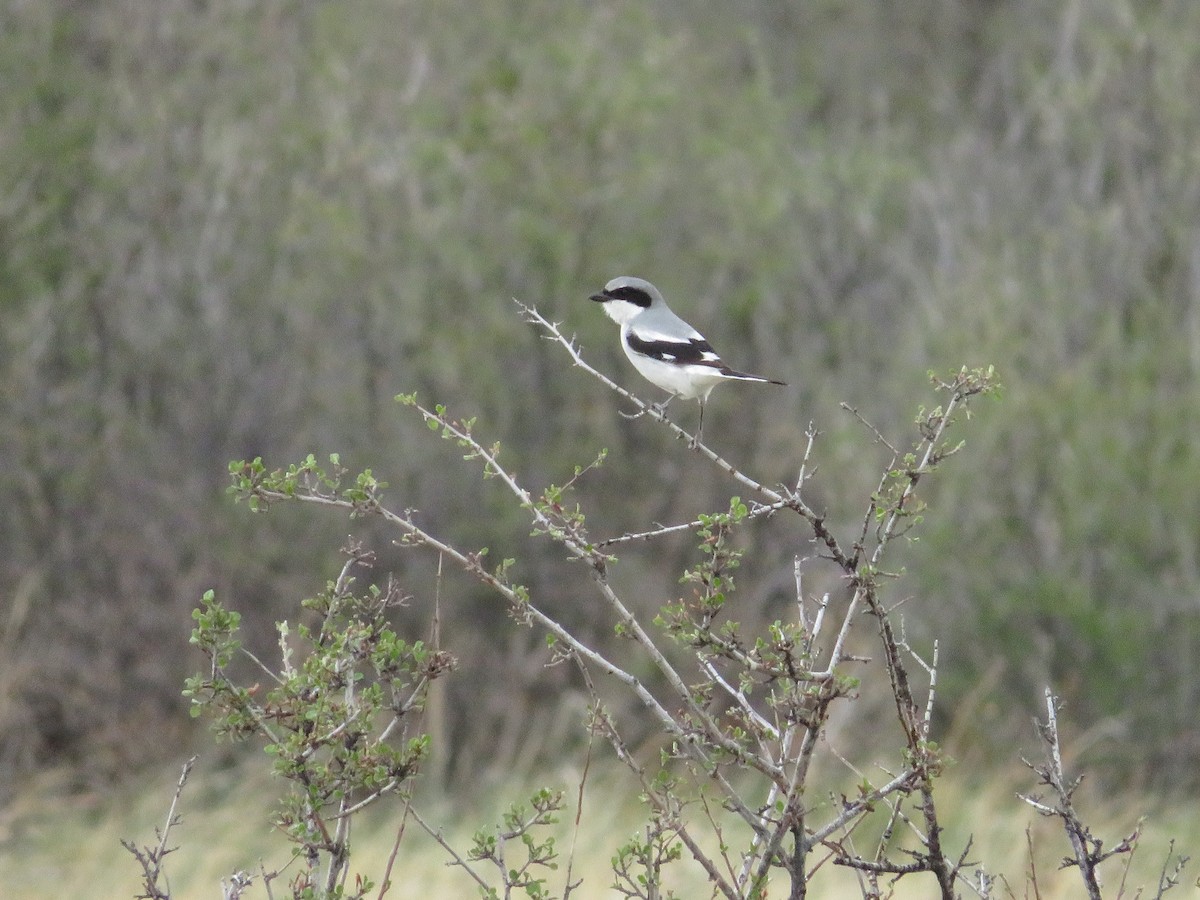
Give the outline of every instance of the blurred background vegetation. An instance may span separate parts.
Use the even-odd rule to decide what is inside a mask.
[[[479,418],[477,434],[500,441],[529,488],[559,481],[607,445],[610,461],[580,489],[597,536],[726,508],[731,486],[649,422],[621,420],[615,399],[518,318],[510,298],[532,303],[579,336],[589,360],[650,399],[588,295],[617,273],[650,277],[734,364],[790,382],[776,394],[735,386],[714,395],[706,435],[763,481],[795,479],[808,422],[820,429],[813,502],[840,528],[854,528],[886,455],[838,404],[844,400],[899,444],[929,392],[926,371],[995,363],[1007,390],[967,427],[968,450],[945,467],[924,498],[932,507],[897,589],[914,643],[940,642],[942,734],[960,759],[1011,761],[1049,684],[1062,695],[1084,763],[1103,776],[1175,786],[1200,772],[1200,449],[1195,438],[1200,401],[1200,3],[1117,0],[814,0],[804,3],[579,2],[103,0],[4,0],[0,21],[0,769],[12,778],[47,764],[75,766],[83,783],[176,753],[192,739],[179,689],[201,660],[187,648],[191,611],[208,586],[244,616],[251,645],[270,649],[273,625],[335,572],[337,548],[350,527],[368,536],[415,597],[407,616],[422,630],[430,615],[431,562],[390,549],[388,533],[295,508],[254,517],[225,497],[227,461],[260,455],[272,466],[331,451],[389,481],[391,502],[453,542],[520,558],[518,574],[551,611],[611,642],[612,622],[594,621],[586,580],[566,580],[554,548],[528,540],[528,520],[391,398],[403,390]],[[443,642],[463,660],[447,705],[448,771],[534,759],[578,731],[571,672],[544,670],[540,636],[512,627],[496,599],[461,579],[442,593]],[[794,554],[811,552],[797,523],[764,526],[738,584],[744,623],[787,614]],[[652,552],[626,549],[619,570],[635,607],[649,611],[673,596],[693,538]],[[694,407],[672,409],[689,428]]]

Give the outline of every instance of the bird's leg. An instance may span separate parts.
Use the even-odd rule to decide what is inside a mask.
[[[705,398],[699,399],[700,411],[699,422],[697,431],[690,444],[690,449],[696,450],[699,447],[703,428],[703,420],[705,404]]]

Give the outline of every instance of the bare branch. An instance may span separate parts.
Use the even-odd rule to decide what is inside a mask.
[[[488,896],[491,887],[475,870],[454,848],[444,836],[440,829],[435,829],[426,822],[416,810],[410,806],[409,812],[421,828],[441,846],[452,859],[451,865],[460,866],[477,883],[484,892],[484,896]]]
[[[1096,869],[1100,862],[1116,854],[1132,852],[1139,831],[1132,834],[1110,851],[1104,853],[1102,840],[1094,837],[1074,809],[1073,796],[1082,779],[1069,780],[1064,772],[1057,718],[1058,702],[1048,687],[1045,692],[1047,718],[1045,724],[1037,723],[1046,746],[1047,760],[1045,765],[1026,764],[1039,776],[1039,783],[1050,788],[1056,797],[1052,805],[1036,797],[1020,795],[1023,800],[1043,815],[1056,817],[1061,820],[1074,856],[1065,863],[1077,866],[1090,900],[1100,900],[1101,895]]]
[[[891,452],[893,460],[899,458],[900,454],[896,449],[873,424],[868,421],[859,413],[858,409],[851,406],[843,401],[839,406],[844,410],[849,412],[874,435],[875,441],[883,445]]]
[[[195,755],[184,763],[173,795],[163,827],[154,829],[159,840],[156,846],[139,849],[133,842],[122,839],[121,843],[135,858],[142,868],[142,885],[144,892],[138,896],[147,900],[170,900],[170,886],[163,869],[164,860],[174,849],[167,846],[171,829],[180,822],[180,816],[176,813],[182,792],[197,759]]]
[[[628,532],[620,536],[603,540],[594,545],[599,548],[637,541],[646,541],[665,535],[694,530],[706,524],[701,520],[697,519],[690,522],[667,526],[660,525],[650,530],[633,533]],[[770,515],[783,509],[790,508],[792,504],[792,500],[783,499],[767,504],[757,504],[749,507],[745,519],[754,519]]]

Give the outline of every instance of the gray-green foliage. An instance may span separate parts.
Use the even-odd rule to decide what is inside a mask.
[[[207,715],[217,735],[259,742],[274,761],[273,773],[287,785],[274,823],[293,844],[293,855],[304,862],[290,880],[293,897],[364,897],[372,885],[359,874],[353,894],[345,892],[350,870],[350,818],[385,797],[406,794],[430,746],[422,717],[431,683],[454,667],[454,657],[420,641],[408,642],[387,624],[388,611],[406,600],[392,582],[386,590],[373,587],[356,596],[351,568],[369,564],[371,555],[356,547],[347,551],[350,557],[339,578],[301,606],[320,624],[278,622],[279,664],[261,664],[255,675],[266,678],[269,686],[260,700],[260,682],[248,687],[231,675],[240,659],[240,615],[224,607],[209,590],[193,614],[196,625],[191,640],[209,660],[208,672],[188,678],[186,691],[193,716]],[[362,492],[352,488],[347,494],[361,496]]]
[[[781,398],[728,388],[714,398],[714,429],[760,471],[788,480],[809,419],[827,434],[825,468],[856,488],[872,477],[857,425],[836,407],[844,399],[887,432],[928,369],[986,360],[1004,372],[1009,398],[980,430],[972,459],[925,498],[944,513],[916,548],[919,591],[953,614],[939,621],[946,685],[971,686],[997,660],[1022,722],[1047,677],[1059,682],[1071,717],[1118,715],[1180,764],[1165,737],[1192,729],[1197,641],[1196,376],[1200,109],[1194,101],[1200,9],[1193,3],[968,4],[938,0],[696,8],[691,4],[416,3],[71,3],[53,0],[0,10],[0,444],[10,475],[0,482],[5,710],[0,747],[9,761],[80,757],[96,734],[118,735],[176,712],[181,622],[204,586],[254,597],[263,619],[244,623],[248,642],[272,642],[272,607],[320,574],[338,526],[284,515],[251,525],[222,498],[226,460],[341,450],[349,464],[373,465],[443,531],[502,554],[526,526],[500,503],[482,507],[389,402],[397,390],[417,390],[484,418],[535,484],[562,480],[567,463],[609,445],[614,460],[597,477],[596,529],[684,519],[722,504],[716,489],[655,430],[618,419],[612,403],[511,315],[510,296],[530,301],[580,335],[594,360],[633,386],[610,327],[583,298],[614,273],[651,276],[732,362],[793,383]],[[460,682],[502,677],[533,691],[521,648],[465,633],[499,614],[481,594],[446,613],[476,665]],[[683,542],[648,588],[667,595],[690,550]],[[957,642],[949,620],[988,627],[988,646]],[[493,711],[476,725],[517,734],[525,720]],[[742,597],[771,596],[771,587],[741,581]],[[796,549],[781,542],[766,548],[785,564]],[[550,575],[534,556],[530,583]]]

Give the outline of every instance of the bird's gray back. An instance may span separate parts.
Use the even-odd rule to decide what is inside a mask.
[[[693,327],[674,313],[664,302],[650,307],[637,316],[633,326],[637,333],[645,339],[663,339],[686,340],[703,337]]]

